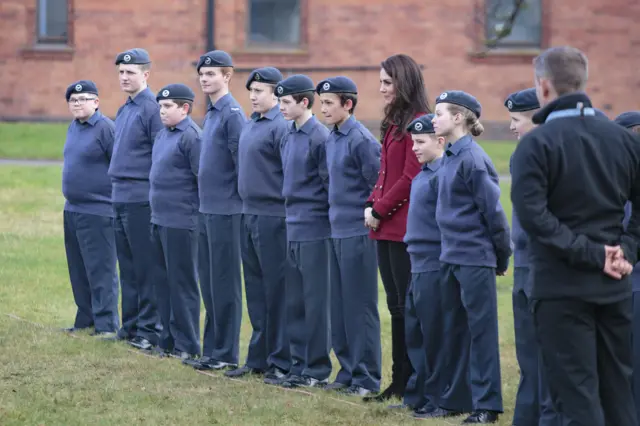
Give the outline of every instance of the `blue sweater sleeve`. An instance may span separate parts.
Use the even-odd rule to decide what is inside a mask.
[[[159,105],[150,103],[144,109],[144,115],[140,117],[142,117],[144,121],[144,126],[146,126],[146,130],[150,141],[155,141],[155,138],[158,132],[164,128],[160,116],[159,109]]]
[[[352,150],[357,166],[360,170],[363,177],[367,183],[369,190],[372,190],[377,182],[378,178],[378,173],[380,166],[380,158],[381,148],[380,144],[363,136],[355,141]]]
[[[242,113],[238,111],[239,112],[231,112],[226,122],[226,129],[228,144],[228,148],[235,166],[236,175],[238,171],[238,146],[241,132],[246,122],[246,119]]]
[[[201,138],[197,135],[189,132],[185,132],[182,136],[178,145],[179,148],[185,157],[188,161],[190,165],[191,171],[196,178],[198,175],[200,158],[201,146]]]
[[[512,246],[510,232],[508,222],[504,211],[500,202],[500,190],[498,181],[491,176],[487,170],[483,169],[473,169],[469,175],[469,185],[475,203],[488,228],[491,240],[496,253],[497,261],[497,271],[502,272],[506,271],[508,267],[509,259],[512,253]]]
[[[513,166],[511,196],[512,202],[522,226],[531,239],[541,244],[554,253],[557,258],[563,260],[573,267],[602,271],[605,263],[605,252],[604,245],[598,244],[582,234],[576,234],[567,226],[560,222],[558,218],[549,210],[547,196],[549,183],[547,178],[548,174],[545,152],[544,141],[529,133],[517,146],[513,156]]]
[[[113,123],[105,120],[101,124],[101,130],[99,134],[99,143],[101,147],[104,152],[107,159],[110,163],[112,157],[113,151],[115,132],[115,127]]]
[[[326,145],[325,141],[321,141],[323,142],[318,142],[314,153],[315,155],[315,160],[317,164],[318,174],[322,182],[323,187],[328,193],[329,189],[329,175],[326,158]]]

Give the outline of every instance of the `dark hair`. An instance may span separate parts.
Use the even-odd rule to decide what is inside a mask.
[[[193,106],[193,102],[188,100],[174,99],[171,100],[176,104],[177,104],[178,108],[182,108],[185,104],[189,105],[189,108],[187,114],[190,115],[192,111]]]
[[[355,110],[358,101],[358,97],[357,94],[349,93],[338,93],[339,97],[341,106],[344,106],[348,100],[352,100],[352,106],[350,110],[349,109],[349,114],[353,114]]]
[[[536,78],[541,79],[541,78],[548,79],[559,96],[572,92],[583,91],[586,85],[588,77],[588,60],[585,54],[578,49],[568,46],[548,48],[533,60]]]
[[[308,104],[307,108],[310,109],[313,107],[314,103],[315,96],[314,95],[314,91],[307,91],[309,92],[304,92],[298,93],[291,95],[295,102],[298,103],[302,102],[303,99],[306,98],[308,99]]]
[[[397,127],[395,136],[399,136],[406,131],[406,127],[415,117],[419,113],[431,113],[422,73],[419,65],[410,56],[403,54],[391,55],[380,64],[383,70],[392,78],[395,89],[395,97],[393,101],[384,107],[384,118],[381,123],[380,129],[381,133],[382,139],[390,125],[395,124]]]

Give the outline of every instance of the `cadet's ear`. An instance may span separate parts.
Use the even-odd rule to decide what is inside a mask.
[[[439,145],[444,146],[445,146],[446,141],[444,137],[438,137],[437,140]]]

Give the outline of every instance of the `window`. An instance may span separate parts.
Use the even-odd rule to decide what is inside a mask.
[[[68,33],[68,0],[37,0],[37,12],[36,25],[37,43],[67,44],[69,40]]]
[[[541,47],[542,41],[542,0],[486,0],[485,9],[485,36],[488,43],[495,41],[495,47],[504,48],[524,48]],[[523,2],[514,19],[510,34],[503,38],[498,39],[498,37],[505,28],[509,26],[511,18],[515,9],[520,2]]]
[[[249,14],[248,45],[252,47],[299,47],[301,39],[301,19],[300,4],[301,0],[249,0]]]

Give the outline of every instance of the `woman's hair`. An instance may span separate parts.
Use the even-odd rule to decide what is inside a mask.
[[[429,106],[427,94],[424,85],[424,79],[419,65],[409,56],[402,54],[398,54],[389,57],[380,64],[383,70],[392,78],[395,90],[395,96],[393,101],[384,107],[384,118],[380,125],[382,139],[390,125],[395,124],[397,127],[395,136],[399,136],[406,131],[406,127],[415,117],[419,113],[430,113],[431,110]]]
[[[461,114],[463,118],[464,122],[464,126],[468,129],[472,136],[478,136],[482,134],[484,130],[484,128],[480,121],[472,111],[464,107],[454,104],[447,104],[449,111],[451,115]]]

